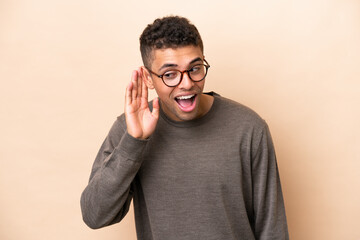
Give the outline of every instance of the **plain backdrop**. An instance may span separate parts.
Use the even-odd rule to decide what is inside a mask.
[[[132,70],[141,65],[138,39],[144,28],[156,18],[173,14],[187,17],[198,27],[205,45],[205,56],[211,66],[206,82],[206,91],[213,91],[249,106],[261,115],[269,124],[275,144],[286,206],[290,235],[292,240],[359,240],[360,198],[360,127],[360,2],[356,0],[294,0],[212,1],[198,0],[169,1],[161,0],[148,1],[52,0],[0,0],[0,232],[0,240],[49,240],[136,239],[133,209],[120,224],[93,231],[82,222],[80,208],[80,195],[87,183],[93,161],[100,146],[116,117],[123,112],[125,86],[130,80]]]

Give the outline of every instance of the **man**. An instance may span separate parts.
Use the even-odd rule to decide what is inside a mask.
[[[84,221],[90,228],[99,228],[119,222],[128,212],[131,200],[133,200],[137,235],[138,239],[184,240],[278,239],[289,239],[284,206],[274,149],[267,125],[256,113],[244,106],[213,93],[203,93],[205,79],[210,66],[204,56],[202,40],[195,26],[186,19],[179,17],[166,17],[156,20],[144,30],[140,38],[140,47],[144,66],[134,71],[125,95],[125,113],[118,117],[101,147],[93,166],[89,183],[81,196],[81,204]],[[148,104],[148,89],[155,89],[158,97]]]

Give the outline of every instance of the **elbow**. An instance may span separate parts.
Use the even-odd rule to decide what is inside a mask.
[[[100,223],[99,225],[96,221],[94,221],[86,216],[86,215],[83,214],[83,220],[86,225],[90,228],[96,230],[94,229],[99,229],[103,227]]]
[[[81,207],[82,218],[84,222],[89,228],[94,229],[98,229],[104,227],[104,224],[101,224],[101,223],[96,216],[96,214],[94,214],[94,209],[88,201],[86,201],[84,194],[82,194],[80,203]]]
[[[85,224],[90,228],[96,230],[94,229],[99,229],[113,224],[119,222],[118,220],[112,220],[107,216],[102,215],[100,214],[96,214],[93,210],[92,212],[92,208],[82,208],[82,217]]]
[[[101,201],[94,199],[94,195],[87,195],[85,190],[81,196],[80,202],[82,215],[83,220],[88,227],[92,229],[97,229],[111,225],[120,222],[125,216],[129,209],[130,201],[131,203],[131,198],[126,199],[125,203],[117,202],[113,203],[109,203]]]
[[[85,224],[90,228],[96,230],[94,229],[99,229],[103,227],[107,226],[107,224],[105,224],[100,221],[96,217],[92,216],[91,212],[87,212],[83,210],[82,211],[82,217]]]

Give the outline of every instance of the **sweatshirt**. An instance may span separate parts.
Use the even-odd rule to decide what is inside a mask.
[[[120,222],[128,212],[131,201],[133,201],[137,236],[139,240],[216,240],[289,239],[284,204],[275,152],[268,126],[260,116],[246,106],[220,96],[212,91],[214,102],[209,112],[200,118],[189,121],[179,122],[170,120],[160,108],[160,117],[155,131],[148,140],[137,140],[127,133],[124,113],[117,118],[101,147],[93,165],[89,182],[81,196],[81,207],[84,221],[91,228],[99,228]]]

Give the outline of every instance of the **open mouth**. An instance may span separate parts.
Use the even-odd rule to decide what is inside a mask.
[[[192,95],[187,95],[176,97],[175,100],[182,111],[188,112],[192,111],[195,107],[196,94],[190,94]]]

